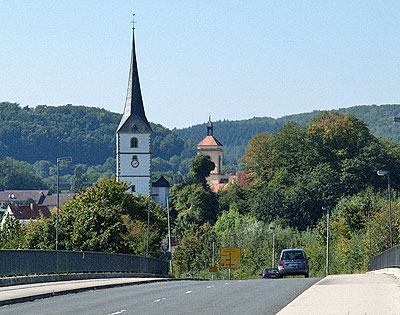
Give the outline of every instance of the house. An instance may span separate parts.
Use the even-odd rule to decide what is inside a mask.
[[[152,189],[153,201],[158,204],[164,207],[168,206],[167,205],[167,200],[169,196],[170,183],[169,185],[169,183],[162,175],[156,182],[152,183]]]
[[[32,204],[26,206],[16,205],[9,205],[2,219],[1,224],[1,229],[3,229],[7,217],[11,216],[18,220],[22,224],[26,224],[31,221],[37,221],[41,219],[41,217],[50,218],[51,214],[47,206],[40,206]]]
[[[57,206],[57,194],[52,194],[51,190],[5,190],[0,192],[0,208],[6,208],[6,206],[10,204],[15,205],[21,205],[25,204],[29,201],[37,205],[42,206],[46,206],[51,208]],[[72,199],[75,193],[59,193],[59,204],[61,205],[66,201]]]

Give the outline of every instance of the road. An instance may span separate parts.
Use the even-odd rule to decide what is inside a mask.
[[[124,314],[270,314],[275,314],[304,291],[320,279],[316,278],[288,278],[286,279],[270,279],[222,281],[180,281],[155,283],[98,290],[60,296],[0,307],[0,314]]]

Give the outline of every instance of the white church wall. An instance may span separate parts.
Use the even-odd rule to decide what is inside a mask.
[[[148,154],[136,154],[132,153],[134,154],[120,154],[119,160],[120,176],[133,176],[150,175],[150,164],[151,162]],[[136,168],[132,166],[132,158],[134,155],[136,156],[138,161],[138,165]]]
[[[119,137],[119,148],[120,152],[125,153],[135,152],[146,153],[150,152],[150,134],[120,134]],[[134,137],[138,139],[138,147],[136,148],[132,148],[130,147],[131,139]]]

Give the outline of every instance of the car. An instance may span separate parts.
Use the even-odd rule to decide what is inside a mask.
[[[278,266],[279,276],[281,278],[288,275],[304,275],[307,279],[309,276],[309,266],[307,258],[304,249],[284,249],[281,253]]]
[[[262,273],[261,276],[263,279],[268,278],[279,278],[279,272],[277,268],[265,268]]]

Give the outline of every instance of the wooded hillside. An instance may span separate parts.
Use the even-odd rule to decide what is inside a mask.
[[[231,121],[227,120],[213,122],[214,128],[214,135],[224,146],[224,160],[225,164],[237,163],[238,159],[242,157],[249,142],[255,134],[264,132],[275,133],[283,126],[289,122],[293,121],[305,126],[308,124],[310,119],[322,111],[314,111],[312,112],[286,116],[276,119],[268,117],[257,117],[246,120]],[[400,125],[393,124],[393,117],[400,114],[400,105],[395,104],[393,105],[365,105],[349,107],[336,110],[341,113],[352,113],[359,119],[365,122],[369,128],[372,134],[378,137],[390,138],[396,142],[400,142]],[[204,137],[206,128],[206,123],[185,128],[172,130],[179,136],[192,139],[197,143]]]

